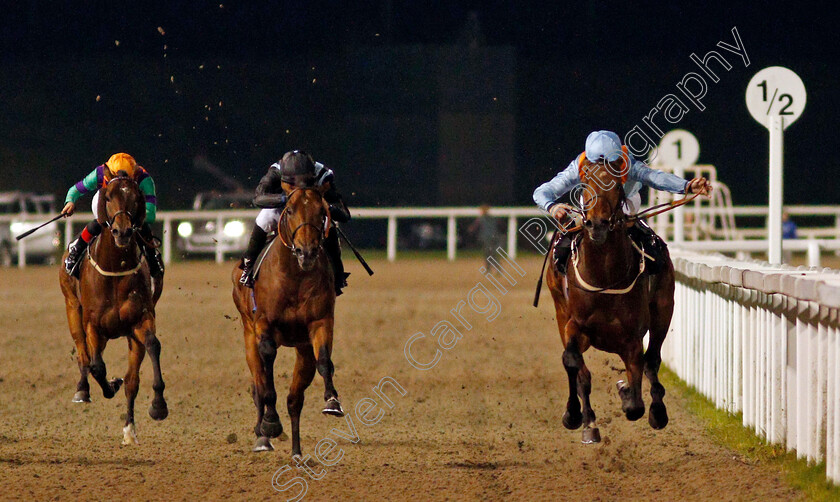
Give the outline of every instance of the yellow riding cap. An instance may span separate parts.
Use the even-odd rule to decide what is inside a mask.
[[[131,155],[124,153],[116,153],[109,158],[105,165],[106,165],[111,176],[117,176],[120,171],[124,171],[129,177],[133,177],[135,173],[135,169],[137,165],[135,160]]]

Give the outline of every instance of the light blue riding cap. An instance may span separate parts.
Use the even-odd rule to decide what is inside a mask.
[[[585,145],[585,154],[587,159],[592,162],[596,162],[602,159],[612,162],[618,159],[621,155],[621,141],[618,135],[611,131],[600,130],[590,133],[587,137]]]

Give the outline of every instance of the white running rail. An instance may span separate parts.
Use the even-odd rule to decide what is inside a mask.
[[[377,219],[386,221],[386,247],[388,260],[393,261],[397,258],[398,224],[400,220],[423,218],[445,220],[447,259],[454,260],[457,255],[457,219],[474,219],[481,213],[477,207],[397,207],[393,208],[351,208],[354,219]],[[808,263],[813,266],[819,264],[821,251],[840,249],[840,206],[787,206],[786,209],[792,216],[803,217],[833,218],[833,225],[817,227],[800,227],[799,235],[805,239],[784,241],[785,250],[808,252]],[[256,210],[229,210],[203,211],[186,210],[182,211],[159,211],[156,218],[163,225],[162,246],[165,263],[171,262],[176,224],[181,221],[216,220],[215,226],[220,232],[227,220],[236,219],[248,222],[253,221],[257,214]],[[733,230],[737,240],[687,240],[683,245],[690,249],[726,252],[766,252],[767,240],[757,240],[766,236],[766,228],[754,227]],[[508,254],[515,259],[517,251],[519,227],[531,218],[547,216],[544,212],[533,206],[520,207],[492,207],[489,214],[502,219],[506,222],[506,246]],[[89,214],[76,213],[69,221],[64,220],[64,247],[73,237],[75,232],[93,217]],[[737,206],[731,208],[733,217],[767,217],[767,206]],[[729,213],[721,215],[720,208],[705,206],[691,209],[705,218],[730,219]],[[233,251],[226,248],[220,234],[215,252],[215,261],[220,262]],[[31,217],[23,218],[18,215],[0,215],[0,224],[17,221],[39,223]],[[19,268],[26,265],[26,239],[16,249]],[[733,228],[725,232],[731,236]]]
[[[826,269],[780,266],[672,249],[672,256],[677,274],[676,309],[670,332],[663,348],[663,361],[685,381],[729,413],[742,413],[744,425],[769,442],[780,444],[812,463],[825,461],[827,476],[832,482],[840,484],[840,330],[837,325],[840,305],[840,273]]]

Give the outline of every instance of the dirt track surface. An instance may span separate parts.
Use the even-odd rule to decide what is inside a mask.
[[[593,404],[604,441],[598,445],[581,445],[579,431],[566,431],[560,423],[568,393],[553,308],[545,290],[539,311],[530,306],[539,262],[519,260],[527,275],[503,297],[478,273],[479,261],[467,259],[454,262],[409,260],[371,263],[377,274],[370,279],[353,263],[351,285],[338,301],[334,356],[337,390],[361,440],[354,445],[330,432],[332,428],[348,430],[348,420],[320,415],[324,383],[318,375],[308,391],[301,421],[303,454],[313,453],[316,442],[325,437],[334,438],[345,455],[318,480],[308,479],[307,500],[772,500],[800,498],[771,467],[746,464],[740,456],[714,444],[697,421],[680,408],[680,397],[671,392],[666,397],[671,422],[664,431],[653,431],[644,419],[631,423],[624,419],[615,387],[623,366],[619,358],[589,351],[584,356],[593,374]],[[125,393],[107,401],[91,379],[92,404],[71,404],[78,375],[55,268],[0,269],[0,486],[3,499],[264,499],[287,500],[298,488],[281,493],[272,489],[272,475],[290,462],[290,441],[273,440],[276,452],[252,453],[254,413],[237,312],[231,300],[228,264],[191,263],[171,265],[157,315],[170,418],[156,423],[147,414],[152,395],[150,362],[144,361],[137,404],[138,447],[121,446]],[[415,359],[427,362],[434,354],[430,328],[445,318],[461,329],[464,336],[428,371],[412,368],[403,352],[406,341],[418,331],[427,335],[411,348]],[[363,426],[353,408],[360,399],[377,397],[371,389],[385,376],[393,377],[406,391],[404,397],[385,387],[393,403],[376,425]],[[502,309],[492,323],[466,306],[460,311],[473,328],[467,332],[450,312],[480,280],[497,295]],[[284,400],[294,357],[292,349],[279,349],[276,368],[280,421],[289,429]],[[126,367],[126,341],[111,341],[105,353],[109,377],[122,376]],[[295,468],[277,477],[278,486],[304,473]]]

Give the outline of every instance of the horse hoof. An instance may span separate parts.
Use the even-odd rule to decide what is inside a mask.
[[[582,415],[580,412],[573,414],[567,410],[564,414],[562,420],[564,427],[570,430],[574,430],[578,428],[582,425]]]
[[[664,403],[654,403],[650,405],[649,418],[649,424],[653,429],[658,430],[665,428],[669,420]]]
[[[261,436],[265,436],[270,438],[274,438],[280,436],[283,432],[283,427],[279,421],[275,422],[269,422],[264,418],[261,424]]]
[[[334,397],[326,401],[325,407],[321,412],[326,415],[330,415],[339,417],[343,417],[345,414],[338,399]]]
[[[160,421],[166,419],[168,416],[168,408],[165,403],[161,406],[157,406],[153,403],[149,410],[149,414],[152,419]]]
[[[115,378],[111,380],[110,379],[109,384],[113,393],[116,394],[119,390],[121,387],[123,383],[123,379],[121,378]]]
[[[138,438],[137,440],[135,425],[130,423],[123,428],[124,436],[122,443],[124,445],[139,445]]]
[[[635,421],[641,418],[644,414],[645,410],[644,406],[639,406],[641,407],[636,407],[625,410],[625,414],[626,418],[630,421]]]
[[[252,451],[257,452],[269,451],[273,451],[274,449],[269,437],[263,436],[258,437],[256,441]]]
[[[74,395],[72,402],[75,403],[90,403],[91,401],[90,396],[88,391],[77,391]]]
[[[583,429],[582,434],[582,444],[592,444],[601,442],[601,438],[600,433],[598,428],[593,428],[589,427]]]

